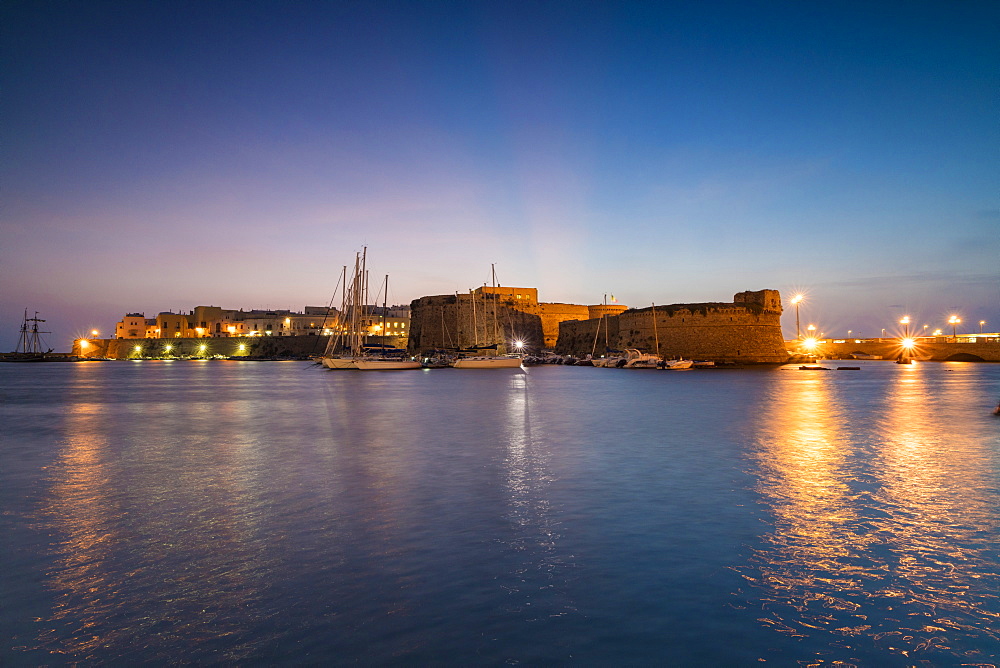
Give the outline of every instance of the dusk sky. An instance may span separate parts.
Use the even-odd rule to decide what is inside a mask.
[[[613,294],[624,305],[731,300],[741,290],[803,291],[802,321],[828,333],[876,336],[908,313],[917,326],[942,327],[950,314],[964,319],[959,331],[1000,330],[1000,2],[330,2],[33,2],[6,1],[0,9],[0,351],[14,350],[23,309],[40,312],[53,333],[46,338],[58,352],[93,327],[108,335],[125,312],[187,311],[198,305],[293,309],[329,303],[342,268],[366,245],[373,277],[390,274],[390,303],[465,290],[490,281],[492,262],[502,285],[537,287],[541,301],[596,303]],[[785,334],[795,335],[794,309],[786,305]]]

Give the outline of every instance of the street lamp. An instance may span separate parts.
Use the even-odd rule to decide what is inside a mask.
[[[796,337],[797,339],[801,338],[800,331],[799,309],[799,305],[803,298],[803,294],[797,294],[792,298],[791,303],[795,306],[796,318]]]
[[[957,337],[957,324],[961,323],[961,319],[954,315],[952,315],[947,322],[953,325],[953,338]]]
[[[909,329],[910,319],[908,315],[906,315],[900,320],[900,324],[904,324],[905,332],[904,334],[905,338],[909,338]]]
[[[883,327],[881,330],[881,337],[884,338],[885,336],[886,331]]]
[[[979,321],[980,330],[980,334],[984,333],[983,332],[983,327],[986,321],[984,320],[980,320],[982,321]]]

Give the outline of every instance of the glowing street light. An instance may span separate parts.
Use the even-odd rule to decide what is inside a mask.
[[[980,334],[984,333],[983,332],[983,327],[986,321],[984,320],[980,320],[979,322],[980,330]]]
[[[99,336],[99,332],[97,329],[93,329],[91,332],[92,337],[96,338]]]
[[[961,323],[961,319],[954,315],[952,315],[947,322],[953,326],[953,338],[957,336],[957,324]]]
[[[904,324],[905,331],[904,335],[908,340],[909,336],[909,330],[910,318],[907,314],[900,320],[900,324]]]
[[[796,318],[796,337],[797,339],[801,338],[800,330],[799,311],[799,305],[803,299],[803,294],[797,294],[791,299],[791,303],[795,306]]]

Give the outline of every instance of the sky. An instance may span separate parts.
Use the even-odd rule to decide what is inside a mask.
[[[778,289],[786,301],[801,291],[800,321],[832,336],[896,333],[904,313],[919,327],[942,328],[953,313],[964,319],[960,332],[1000,329],[1000,2],[476,2],[185,2],[59,2],[7,0],[0,9],[0,348],[14,350],[24,308],[47,320],[49,346],[61,351],[93,328],[109,335],[126,312],[188,311],[199,305],[293,309],[330,303],[342,269],[365,246],[373,277],[390,276],[390,303],[467,290],[492,281],[491,264],[501,285],[538,288],[541,301],[595,304],[612,297],[629,306],[730,300],[740,290]],[[787,337],[795,334],[794,308],[787,304],[782,324]]]

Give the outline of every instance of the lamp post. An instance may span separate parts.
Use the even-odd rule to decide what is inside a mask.
[[[984,320],[980,320],[979,322],[980,330],[980,334],[984,333],[983,332],[983,327],[986,321]]]
[[[881,330],[881,337],[884,338],[886,330],[883,327]]]
[[[801,338],[800,330],[799,309],[799,305],[803,298],[803,294],[797,294],[792,298],[791,303],[795,306],[796,320],[796,338],[799,339]]]
[[[957,338],[957,324],[961,323],[961,319],[954,315],[952,315],[947,322],[953,325],[953,338]]]
[[[904,334],[905,338],[909,338],[909,329],[910,319],[908,315],[906,315],[900,320],[900,324],[904,324]]]

